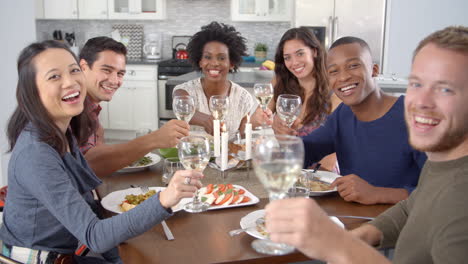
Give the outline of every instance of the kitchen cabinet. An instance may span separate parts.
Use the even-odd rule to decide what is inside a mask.
[[[328,0],[296,0],[294,23],[294,27],[305,26],[317,26],[326,28],[325,46],[328,48],[334,41],[343,36],[355,36],[364,39],[369,45],[371,49],[373,57],[373,61],[381,65],[383,53],[383,42],[386,4],[386,0],[336,0],[332,1]]]
[[[44,19],[78,19],[78,5],[77,0],[43,0],[44,12]]]
[[[108,13],[107,0],[78,0],[78,8],[79,14],[78,18],[81,19],[107,19],[108,17]]]
[[[290,21],[291,19],[292,7],[294,3],[292,0],[231,0],[231,19],[234,21]]]
[[[35,7],[35,18],[38,19],[43,19],[44,17],[44,1],[42,0],[36,0],[38,1],[34,1]]]
[[[165,15],[166,1],[164,0],[108,0],[109,19],[150,19],[152,20],[165,19]]]
[[[127,65],[127,72],[122,86],[117,90],[112,99],[106,106],[101,105],[102,109],[100,115],[101,124],[107,129],[124,130],[137,130],[143,128],[147,128],[154,130],[158,128],[157,84],[157,67],[150,65]]]

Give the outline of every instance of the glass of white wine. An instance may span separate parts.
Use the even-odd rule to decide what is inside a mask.
[[[185,121],[189,123],[195,112],[195,100],[193,96],[185,95],[183,96],[175,96],[173,99],[173,109],[175,116],[176,114],[177,119]]]
[[[254,86],[254,94],[264,113],[267,109],[268,105],[271,100],[273,96],[273,87],[271,83],[255,83]],[[266,125],[265,122],[264,122],[263,126],[265,129]]]
[[[214,95],[212,96],[211,96],[209,101],[209,105],[212,115],[215,120],[225,121],[229,106],[229,99],[227,96],[223,95]]]
[[[181,162],[185,169],[190,170],[195,170],[201,172],[203,172],[209,161],[210,157],[210,150],[209,143],[208,139],[202,136],[188,136],[182,138],[178,144],[178,155]],[[184,210],[189,212],[194,213],[202,212],[208,210],[209,204],[202,202],[198,199],[198,190],[192,201],[184,206]]]
[[[287,192],[297,180],[301,173],[304,157],[304,148],[302,140],[297,137],[286,135],[274,135],[260,137],[256,145],[252,161],[255,172],[260,181],[269,194],[270,201],[278,199],[288,198]],[[281,255],[288,254],[294,251],[294,247],[286,244],[273,242],[269,239],[253,240],[252,246],[257,252],[265,254],[276,255]]]
[[[288,127],[290,128],[299,115],[301,110],[301,99],[299,96],[290,94],[283,94],[278,97],[276,105],[276,111],[281,119],[285,122]]]

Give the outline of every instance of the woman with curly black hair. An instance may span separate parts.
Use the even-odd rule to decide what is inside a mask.
[[[242,128],[246,120],[245,115],[251,115],[257,108],[257,103],[247,90],[235,83],[227,79],[229,72],[236,72],[242,61],[242,56],[246,54],[246,47],[245,40],[234,27],[222,23],[212,22],[202,27],[200,31],[193,36],[188,44],[187,49],[191,61],[196,69],[202,73],[202,77],[187,82],[179,85],[174,88],[173,95],[190,95],[196,98],[197,110],[189,124],[202,126],[208,133],[213,134],[213,119],[210,112],[209,105],[209,100],[212,95],[224,95],[228,96],[230,103],[226,118],[227,128],[230,135],[234,135],[237,130]]]

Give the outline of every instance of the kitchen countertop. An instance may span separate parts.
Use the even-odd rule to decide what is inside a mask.
[[[239,72],[235,73],[228,73],[228,79],[236,83],[245,88],[253,87],[255,83],[271,82],[273,75],[272,71],[271,74],[265,73],[260,74],[256,72]],[[202,73],[196,72],[192,72],[176,77],[167,79],[167,85],[177,85],[200,77]]]

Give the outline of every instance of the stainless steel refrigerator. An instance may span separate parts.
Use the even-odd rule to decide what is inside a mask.
[[[369,45],[372,51],[374,62],[382,66],[383,60],[384,31],[385,27],[386,0],[296,0],[295,5],[295,14],[294,27],[302,26],[325,27],[325,47],[327,48],[337,39],[344,36],[355,36],[364,39]]]

